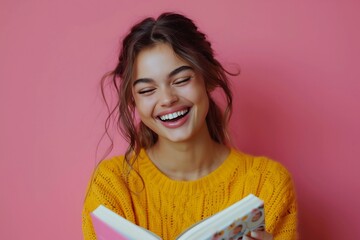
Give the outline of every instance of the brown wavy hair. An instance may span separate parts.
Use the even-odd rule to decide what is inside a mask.
[[[141,122],[137,126],[135,118],[135,105],[132,94],[132,84],[135,60],[140,51],[159,43],[165,43],[170,45],[178,56],[188,62],[194,69],[198,73],[202,75],[208,92],[211,92],[217,88],[221,88],[225,96],[226,102],[226,108],[222,112],[209,93],[209,110],[206,119],[207,126],[211,137],[214,141],[223,144],[229,144],[229,139],[227,133],[227,124],[232,112],[232,93],[230,89],[227,74],[232,75],[238,75],[228,72],[214,57],[214,52],[209,41],[206,39],[206,35],[199,30],[192,20],[180,14],[174,13],[163,13],[157,19],[151,18],[147,18],[134,25],[123,40],[121,49],[116,68],[103,77],[101,83],[103,97],[108,108],[109,114],[105,124],[105,134],[109,135],[109,128],[113,119],[121,134],[129,144],[125,154],[125,159],[130,167],[134,163],[142,147],[146,149],[152,146],[156,143],[158,138],[157,134]],[[105,89],[110,81],[110,86],[113,86],[117,96],[117,101],[114,107],[110,108],[105,95]],[[111,143],[110,152],[113,147],[113,142],[110,136]],[[135,158],[130,158],[131,153],[135,155]]]

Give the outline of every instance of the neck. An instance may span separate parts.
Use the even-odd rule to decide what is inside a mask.
[[[229,149],[225,146],[214,141],[207,132],[207,133],[189,141],[176,143],[160,139],[153,147],[147,150],[149,157],[159,170],[169,177],[175,180],[195,180],[207,175],[221,165],[221,163],[225,160],[229,153]]]

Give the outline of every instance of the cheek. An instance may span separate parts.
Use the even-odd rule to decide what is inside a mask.
[[[154,104],[151,98],[135,98],[135,108],[138,115],[141,119],[152,116],[153,109]]]
[[[192,101],[197,104],[201,104],[201,106],[206,107],[208,107],[209,103],[209,97],[206,91],[203,87],[200,87],[192,89],[191,94],[189,94],[189,92],[187,93],[189,97],[191,95],[192,97]]]

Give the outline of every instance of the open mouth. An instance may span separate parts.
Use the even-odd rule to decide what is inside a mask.
[[[176,121],[182,118],[188,114],[190,109],[188,108],[183,110],[182,110],[168,114],[163,115],[158,117],[161,121],[165,122]]]

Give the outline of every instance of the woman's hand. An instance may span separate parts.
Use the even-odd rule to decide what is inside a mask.
[[[273,240],[273,236],[269,233],[265,231],[252,231],[249,236],[245,236],[244,235],[243,240]]]

